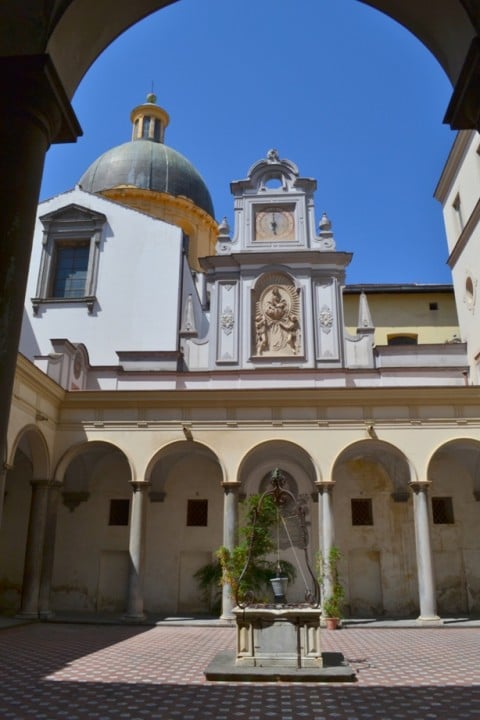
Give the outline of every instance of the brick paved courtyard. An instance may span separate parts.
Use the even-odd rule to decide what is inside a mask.
[[[357,682],[346,684],[320,683],[211,683],[204,679],[203,670],[217,652],[234,647],[234,632],[231,628],[191,626],[132,627],[71,624],[30,624],[0,630],[0,720],[78,720],[88,718],[111,720],[154,718],[164,720],[302,720],[394,720],[398,718],[417,720],[480,720],[480,628],[401,629],[397,628],[353,628],[323,633],[323,650],[341,651],[357,671]]]

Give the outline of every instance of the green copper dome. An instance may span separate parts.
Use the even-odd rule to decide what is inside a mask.
[[[166,193],[176,197],[184,196],[189,199],[213,218],[214,212],[211,196],[203,179],[190,162],[181,154],[160,142],[147,139],[137,139],[111,149],[94,161],[80,179],[79,184],[85,191],[96,193],[122,186],[126,186]]]

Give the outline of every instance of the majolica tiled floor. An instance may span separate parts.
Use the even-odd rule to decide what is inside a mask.
[[[357,682],[348,684],[216,683],[204,681],[203,670],[217,651],[234,647],[234,630],[222,627],[133,627],[69,624],[30,624],[0,630],[0,719],[5,720],[78,720],[87,718],[107,720],[140,720],[151,718],[166,720],[302,720],[396,720],[404,717],[413,720],[480,720],[480,628],[353,628],[323,633],[323,650],[341,651],[357,671]]]

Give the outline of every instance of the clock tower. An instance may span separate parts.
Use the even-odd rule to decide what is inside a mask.
[[[346,365],[346,338],[344,330],[342,295],[346,269],[351,259],[351,253],[337,252],[330,221],[324,212],[316,229],[314,195],[317,183],[314,179],[300,177],[297,166],[289,160],[281,159],[273,148],[266,157],[253,164],[246,178],[230,183],[234,201],[235,228],[232,237],[226,219],[220,224],[215,256],[199,259],[210,292],[211,306],[209,342],[209,368],[248,369],[340,368]]]

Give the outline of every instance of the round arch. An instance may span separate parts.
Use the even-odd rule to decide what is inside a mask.
[[[480,551],[480,541],[477,530],[480,517],[480,441],[466,437],[461,437],[449,441],[439,446],[431,455],[427,470],[427,477],[430,482],[431,524],[433,555],[436,583],[438,611],[443,615],[476,614],[480,611],[480,574],[478,566],[478,555]]]
[[[31,424],[26,426],[20,430],[12,445],[7,464],[14,467],[16,453],[19,449],[28,457],[31,463],[33,476],[36,479],[50,479],[51,465],[50,455],[46,439],[42,433],[36,425]]]
[[[101,52],[124,31],[148,15],[171,4],[172,0],[138,0],[134,3],[119,3],[115,0],[67,0],[54,10],[49,18],[45,18],[44,36],[45,44],[41,51],[46,50],[52,57],[68,95],[72,96],[82,77]],[[359,0],[397,21],[418,38],[429,50],[443,68],[452,83],[456,82],[472,39],[480,28],[480,11],[459,0],[437,0],[434,10],[431,5],[410,0],[398,4],[388,0]],[[27,25],[20,37],[26,45],[35,46],[34,26],[30,29]],[[12,40],[5,38],[2,45],[12,44]],[[10,6],[9,13],[15,14]]]
[[[277,467],[285,471],[313,492],[316,484],[320,479],[320,474],[313,460],[306,450],[292,442],[279,439],[271,439],[254,446],[246,453],[239,466],[237,477],[243,489],[253,492],[258,490],[261,482],[266,475]]]
[[[354,443],[343,449],[333,463],[332,470],[330,477],[335,481],[335,476],[343,464],[357,460],[365,459],[373,460],[381,466],[387,474],[392,482],[393,492],[404,492],[408,490],[408,485],[417,479],[417,471],[409,459],[395,446],[387,442],[376,439],[365,439]]]
[[[217,463],[221,471],[222,483],[226,482],[226,473],[224,465],[221,461],[216,452],[206,443],[195,441],[187,441],[188,445],[184,440],[174,440],[163,446],[155,452],[148,462],[145,471],[145,482],[152,482],[153,476],[157,472],[163,461],[169,459],[175,462],[185,455],[186,451],[197,453],[212,460]],[[165,482],[163,477],[161,482]]]
[[[99,454],[105,453],[109,448],[111,452],[121,453],[127,463],[129,468],[131,481],[135,481],[135,472],[131,461],[122,448],[108,441],[99,440],[82,442],[72,446],[67,450],[57,463],[54,474],[54,478],[56,482],[63,483],[68,466],[81,455],[85,452]]]
[[[0,14],[0,25],[4,30],[0,35],[0,55],[9,56],[28,54],[48,53],[52,58],[68,96],[72,97],[83,76],[96,59],[116,38],[130,27],[147,16],[171,4],[175,0],[138,0],[134,3],[114,0],[68,0],[51,4],[50,12],[46,12],[40,0],[29,3],[28,8],[11,0],[3,4]],[[463,0],[437,0],[436,4],[419,3],[414,0],[405,0],[401,3],[390,0],[358,0],[390,17],[405,27],[423,43],[438,61],[453,84],[457,81],[469,47],[474,37],[480,30],[480,10],[478,2],[467,2]]]
[[[471,479],[472,483],[472,489],[476,497],[480,497],[480,441],[473,438],[464,437],[450,440],[437,447],[432,453],[427,464],[427,478],[435,487],[435,476],[439,466],[454,463],[463,467]]]

